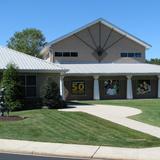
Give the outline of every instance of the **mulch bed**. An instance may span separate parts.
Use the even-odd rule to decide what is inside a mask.
[[[4,117],[0,116],[0,121],[18,121],[26,119],[27,117],[13,116],[2,116]]]

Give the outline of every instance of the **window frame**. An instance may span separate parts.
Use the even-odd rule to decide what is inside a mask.
[[[24,90],[24,98],[33,98],[37,97],[37,76],[35,75],[30,75],[24,74],[26,75],[20,75],[20,77],[24,77],[24,82],[25,83],[21,84],[21,88],[25,89]],[[35,84],[27,84],[27,78],[30,76],[34,76],[35,78]],[[27,88],[35,88],[35,96],[28,96]]]

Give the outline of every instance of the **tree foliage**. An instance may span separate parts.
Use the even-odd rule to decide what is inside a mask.
[[[156,58],[153,59],[153,58],[149,60],[147,60],[147,63],[160,65],[160,59]]]
[[[41,57],[40,53],[40,49],[46,44],[45,38],[41,31],[37,29],[33,28],[27,29],[29,28],[22,30],[21,32],[17,32],[11,37],[7,43],[7,46],[12,49],[22,52],[26,53],[27,54],[38,57]]]
[[[4,102],[6,107],[11,111],[20,106],[20,101],[19,103],[18,97],[20,93],[19,92],[19,86],[18,75],[17,68],[14,64],[10,64],[6,67],[8,68],[3,72],[3,76],[1,84],[4,89]]]

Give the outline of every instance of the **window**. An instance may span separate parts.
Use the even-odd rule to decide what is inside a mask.
[[[78,57],[78,52],[71,52],[71,57]]]
[[[57,57],[61,57],[62,56],[62,52],[55,52],[55,56]]]
[[[20,76],[21,90],[20,88],[21,92],[21,96],[24,97],[36,97],[36,76],[30,76],[26,75],[24,76]]]
[[[141,53],[121,53],[121,55],[120,53],[121,57],[131,57],[140,58],[141,57]]]
[[[127,53],[121,53],[121,57],[127,57]]]
[[[115,96],[119,94],[119,87],[120,83],[119,80],[106,80],[104,81],[105,95],[111,96]]]
[[[135,53],[135,57],[141,57],[141,53]]]
[[[70,57],[70,52],[63,52],[63,57]]]
[[[74,95],[85,95],[85,81],[81,80],[82,81],[72,81],[71,84],[71,94]]]
[[[128,53],[128,57],[134,57],[134,53]]]
[[[78,52],[55,52],[55,57],[63,57],[61,56],[66,57],[78,57]]]

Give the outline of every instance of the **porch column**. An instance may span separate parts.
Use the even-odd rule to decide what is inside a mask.
[[[64,76],[62,75],[60,75],[60,88],[59,86],[60,90],[60,96],[61,94],[63,101],[64,99]]]
[[[93,99],[95,100],[99,100],[100,99],[99,86],[99,76],[94,76],[94,95]]]
[[[132,86],[132,76],[131,75],[127,75],[127,99],[133,99],[133,95]]]
[[[160,75],[158,75],[158,98],[160,98]]]

